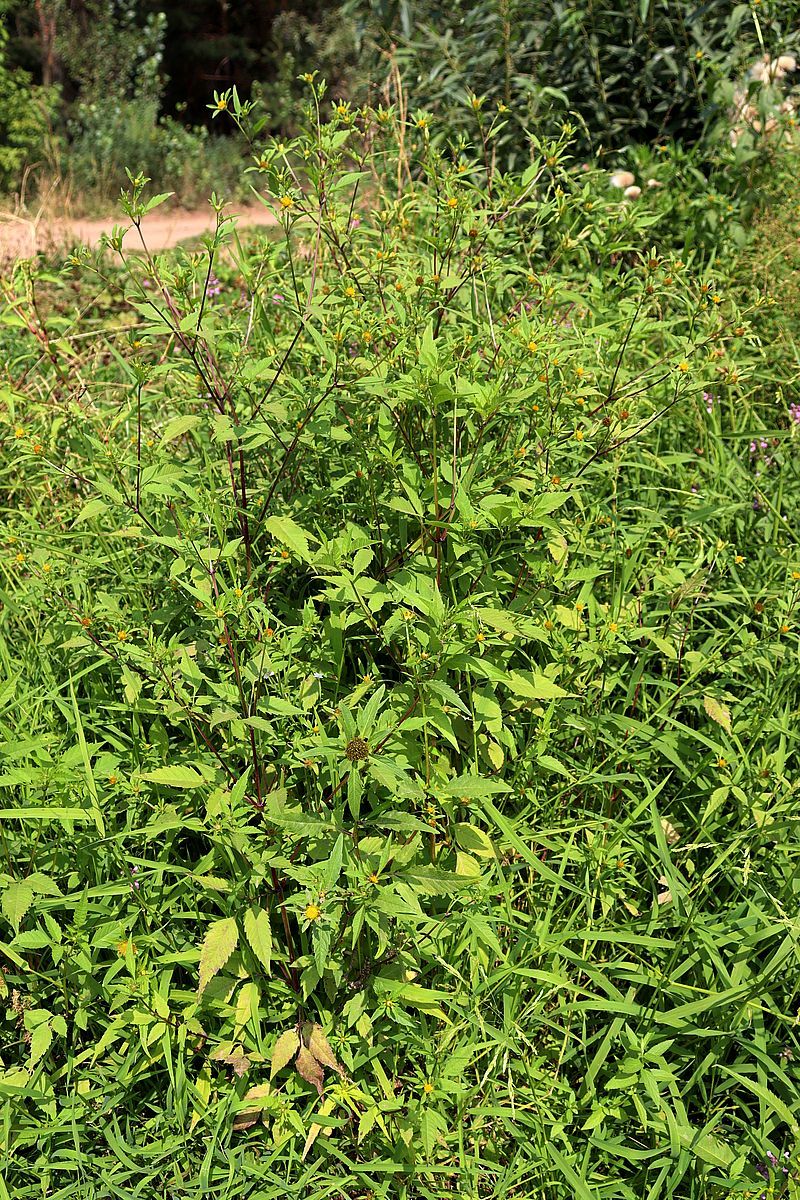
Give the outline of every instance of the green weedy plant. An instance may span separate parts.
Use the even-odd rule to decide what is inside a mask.
[[[779,1196],[796,1187],[793,774],[799,560],[791,514],[795,427],[753,391],[759,350],[725,285],[647,247],[652,214],[570,168],[567,140],[540,143],[522,175],[503,175],[482,155],[437,142],[430,114],[330,105],[312,74],[304,132],[289,142],[262,142],[258,114],[231,92],[215,98],[252,143],[254,189],[275,212],[275,237],[245,240],[214,198],[218,227],[197,252],[165,257],[123,249],[121,227],[109,240],[119,265],[79,253],[60,279],[30,264],[4,285],[4,543],[0,651],[7,681],[0,695],[2,867],[4,1195],[402,1197],[714,1197],[761,1188],[757,1160]],[[136,175],[122,202],[131,227],[160,202]],[[756,428],[776,445],[753,465],[746,444]]]

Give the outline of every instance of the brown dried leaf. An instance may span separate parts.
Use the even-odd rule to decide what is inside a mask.
[[[657,903],[661,905],[672,902],[673,897],[669,886],[669,882],[665,875],[661,875],[658,880],[659,890],[657,897]]]
[[[344,1070],[336,1058],[321,1026],[316,1023],[306,1022],[303,1027],[303,1040],[305,1045],[310,1051],[320,1064],[342,1075]]]
[[[298,1072],[302,1078],[316,1088],[319,1095],[323,1097],[323,1070],[321,1065],[310,1051],[305,1046],[301,1046],[297,1054],[295,1065]]]
[[[225,1051],[221,1048],[211,1054],[210,1058],[214,1061],[223,1063],[233,1068],[234,1072],[238,1077],[242,1077],[250,1067],[251,1063],[248,1057],[240,1050]]]
[[[262,1118],[262,1109],[258,1107],[243,1110],[235,1114],[233,1121],[233,1130],[238,1131],[246,1130],[256,1124]],[[254,1100],[268,1095],[270,1091],[269,1084],[262,1084],[250,1088],[243,1098],[243,1101]]]
[[[662,817],[660,823],[668,845],[675,845],[680,839],[680,833],[667,818]]]

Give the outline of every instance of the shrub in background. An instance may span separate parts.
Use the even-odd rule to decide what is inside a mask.
[[[0,192],[20,187],[26,169],[40,164],[46,153],[55,112],[57,98],[54,90],[33,86],[30,76],[24,70],[8,68],[4,57],[9,35],[0,19]]]
[[[443,114],[453,135],[470,132],[473,107],[492,114],[500,107],[506,118],[495,130],[491,146],[504,162],[519,165],[526,157],[529,131],[553,133],[563,120],[578,120],[577,138],[581,152],[614,151],[634,142],[679,138],[688,144],[700,138],[719,109],[718,83],[740,73],[753,57],[790,50],[797,42],[798,7],[795,1],[751,6],[720,0],[704,4],[675,0],[619,5],[605,0],[564,4],[556,0],[488,0],[442,4],[428,0],[350,0],[344,8],[357,22],[364,45],[375,47],[378,63],[389,57],[417,101]],[[397,81],[390,76],[388,86],[393,91]]]

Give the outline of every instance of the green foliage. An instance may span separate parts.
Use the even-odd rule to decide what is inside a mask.
[[[3,522],[0,729],[3,756],[0,950],[8,1009],[0,1051],[4,1186],[9,1195],[386,1197],[713,1198],[764,1190],[790,1197],[797,1188],[796,716],[798,705],[797,425],[760,378],[759,304],[741,308],[721,269],[675,246],[681,209],[655,189],[632,204],[597,171],[573,170],[566,141],[537,140],[523,174],[497,172],[483,143],[453,151],[425,113],[329,106],[312,76],[303,131],[279,144],[264,138],[262,118],[232,92],[216,97],[215,112],[232,115],[253,149],[252,181],[275,214],[277,238],[245,239],[225,217],[198,254],[153,255],[73,255],[61,276],[28,264],[6,286],[2,324]],[[162,202],[135,176],[124,202],[129,224]]]
[[[688,143],[698,139],[718,110],[720,82],[740,73],[749,61],[765,52],[780,53],[796,47],[797,3],[732,4],[724,0],[699,5],[690,0],[642,0],[628,5],[595,0],[564,3],[560,0],[459,0],[442,5],[433,0],[347,0],[343,10],[360,22],[363,44],[377,49],[376,67],[388,55],[413,91],[417,102],[441,114],[452,135],[470,134],[473,107],[484,112],[487,129],[499,108],[505,119],[494,127],[491,145],[502,161],[523,169],[530,132],[554,134],[564,121],[576,122],[581,152],[615,151],[633,142],[679,137]],[[391,75],[388,86],[394,92],[399,80]]]
[[[30,76],[22,70],[9,68],[6,62],[7,32],[0,16],[0,191],[19,186],[26,168],[36,165],[44,154],[55,106],[55,96],[51,90],[32,87]]]

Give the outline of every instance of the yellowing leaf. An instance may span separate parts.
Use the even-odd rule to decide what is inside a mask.
[[[254,953],[264,967],[267,975],[271,972],[271,954],[272,942],[271,927],[268,913],[259,909],[251,908],[246,911],[244,918],[244,930],[248,941]]]
[[[459,847],[473,855],[480,857],[495,857],[495,852],[491,839],[483,830],[476,826],[465,823],[458,823],[455,828],[456,840]]]
[[[479,862],[469,854],[457,850],[456,859],[456,875],[463,876],[469,878],[479,878],[481,873]]]
[[[209,927],[204,940],[201,952],[199,974],[199,993],[201,994],[209,982],[224,966],[236,948],[238,941],[238,929],[234,918],[227,918],[212,923]]]
[[[300,1047],[300,1039],[296,1030],[292,1029],[281,1034],[276,1041],[271,1057],[270,1078],[287,1065]]]
[[[275,539],[287,547],[302,559],[307,561],[310,556],[308,538],[304,530],[291,518],[284,516],[272,516],[265,521],[265,526]]]
[[[730,735],[732,734],[731,719],[730,712],[727,706],[710,696],[703,697],[703,704],[706,712],[709,717],[723,728]]]
[[[313,1123],[310,1128],[304,1147],[302,1154],[302,1159],[305,1159],[318,1135],[323,1131],[326,1136],[330,1136],[330,1129],[318,1123]],[[335,1101],[329,1098],[320,1105],[319,1112],[319,1116],[324,1117],[328,1116],[332,1111],[335,1106]]]
[[[515,671],[510,673],[504,683],[514,694],[526,698],[540,700],[555,699],[565,697],[570,694],[546,676],[538,672],[521,672]]]
[[[2,898],[2,911],[17,932],[22,920],[33,901],[34,895],[33,889],[27,881],[18,881],[10,885],[4,892]]]
[[[179,766],[167,766],[141,775],[144,780],[165,786],[180,788],[195,788],[201,786],[205,783],[204,777],[191,767]]]

